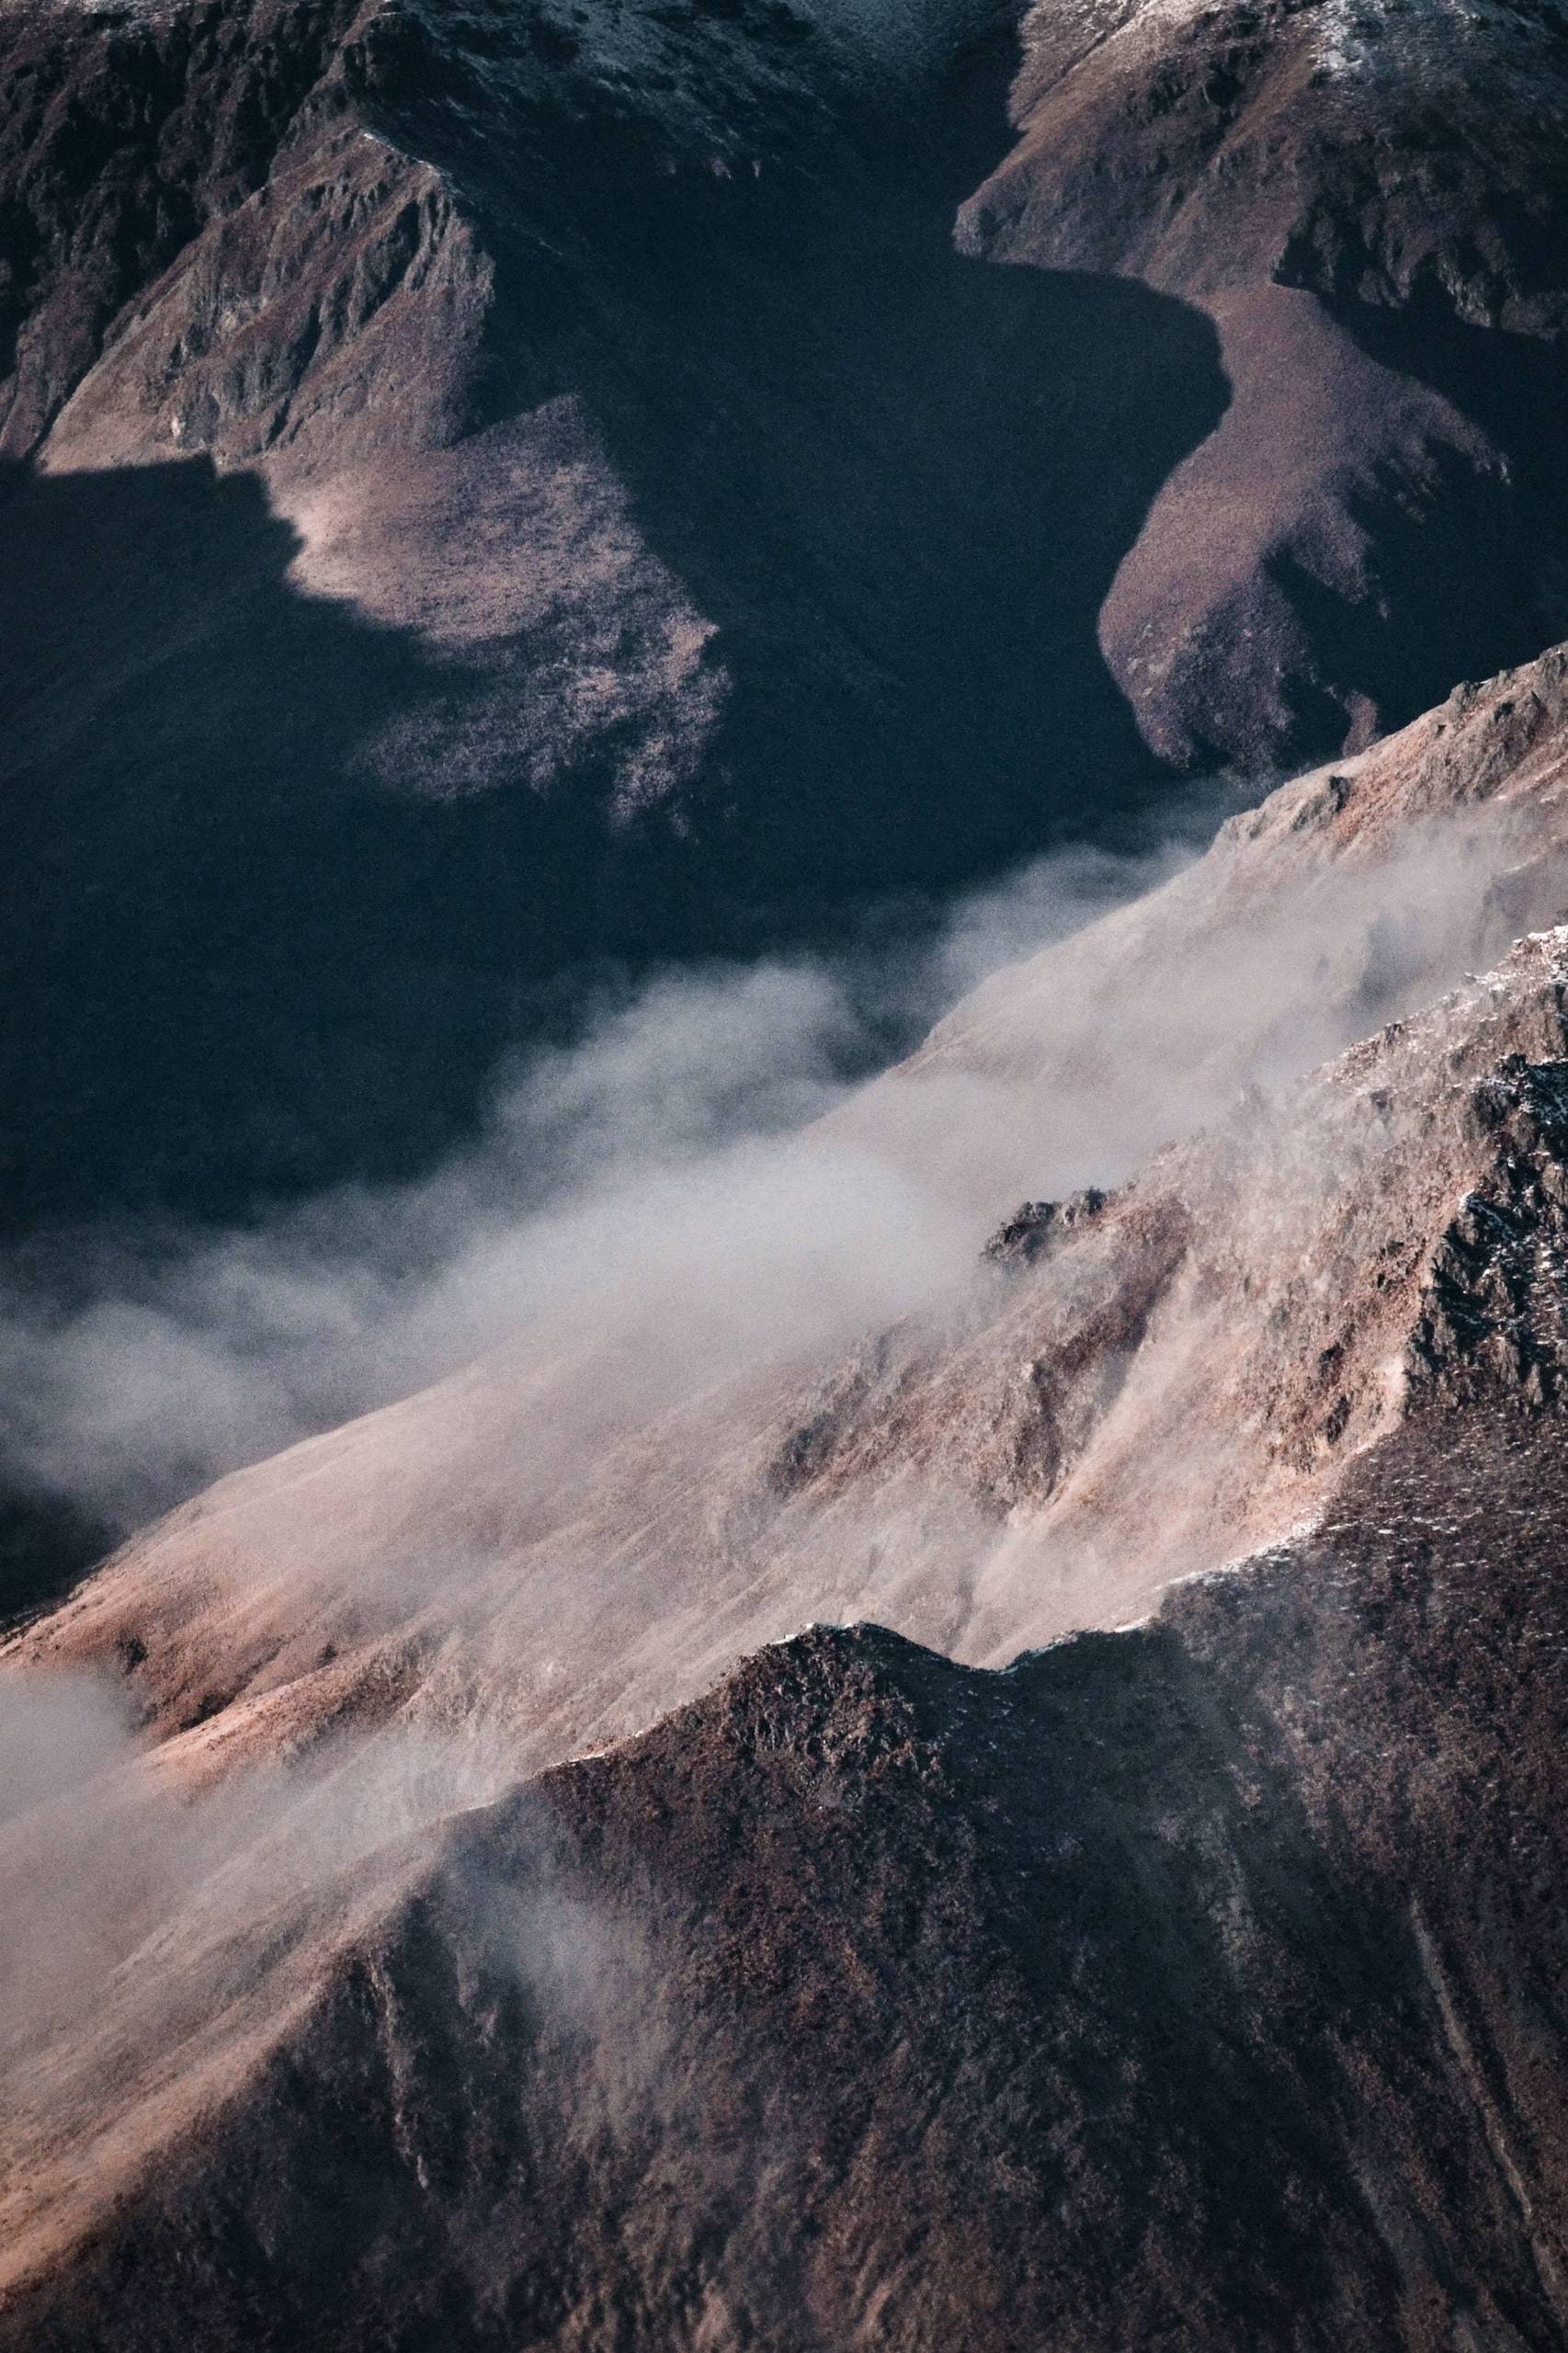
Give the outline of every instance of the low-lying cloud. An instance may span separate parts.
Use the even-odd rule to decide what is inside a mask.
[[[909,1034],[997,964],[1078,927],[1170,868],[1177,849],[1142,859],[1083,855],[1042,863],[957,907],[934,939],[830,962],[776,962],[667,973],[590,1017],[575,1045],[520,1057],[498,1076],[483,1137],[420,1183],[381,1189],[348,1185],[243,1230],[94,1238],[73,1256],[70,1286],[16,1289],[0,1329],[0,1385],[12,1403],[0,1462],[13,1483],[76,1499],[118,1529],[132,1529],[214,1475],[423,1384],[530,1326],[550,1325],[552,1353],[593,1359],[574,1411],[672,1396],[736,1363],[830,1344],[904,1312],[964,1254],[971,1221],[920,1170],[848,1139],[832,1143],[807,1131],[844,1099],[881,1034]]]
[[[1411,835],[1388,863],[1313,863],[1253,915],[1212,900],[1210,873],[1180,879],[1152,930],[1131,911],[1069,952],[992,983],[963,1014],[960,1046],[866,1094],[849,1082],[884,1035],[913,1031],[1002,964],[1078,931],[1183,865],[1184,840],[1141,859],[1086,855],[1046,861],[955,908],[935,939],[845,959],[669,972],[587,1020],[575,1045],[525,1056],[499,1074],[483,1135],[422,1182],[378,1190],[350,1185],[236,1232],[94,1239],[65,1288],[14,1290],[0,1339],[0,1381],[12,1404],[0,1464],[11,1483],[74,1499],[127,1531],[219,1473],[430,1382],[504,1342],[516,1342],[518,1398],[528,1398],[529,1355],[551,1369],[529,1428],[531,1476],[548,1482],[564,1455],[736,1370],[819,1357],[902,1316],[965,1272],[983,1234],[1022,1199],[1121,1178],[1152,1149],[1218,1114],[1244,1082],[1280,1083],[1440,989],[1553,898],[1550,878],[1492,905],[1509,852],[1497,830],[1471,823]]]

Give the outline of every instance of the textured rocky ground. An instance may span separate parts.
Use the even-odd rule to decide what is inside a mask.
[[[1540,631],[1557,605],[1562,517],[1551,484],[1561,399],[1566,192],[1561,165],[1568,22],[1560,6],[1428,6],[1424,0],[1199,7],[1176,0],[1034,10],[1025,24],[1025,63],[1012,97],[1019,144],[960,214],[964,250],[1033,267],[1123,272],[1205,309],[1217,324],[1233,396],[1222,425],[1165,486],[1105,608],[1106,654],[1153,741],[1175,758],[1303,756],[1337,727],[1352,745],[1487,659],[1460,617],[1484,600],[1498,660]]]

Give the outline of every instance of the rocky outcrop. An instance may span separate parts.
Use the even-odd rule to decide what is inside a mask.
[[[1025,1202],[985,1245],[985,1257],[1000,1266],[1026,1266],[1033,1264],[1053,1243],[1076,1231],[1098,1215],[1107,1204],[1107,1196],[1096,1188],[1087,1188],[1065,1200]]]
[[[1558,1401],[1568,1359],[1563,1322],[1564,1160],[1568,1147],[1568,1064],[1528,1064],[1522,1059],[1503,1068],[1477,1098],[1477,1116],[1497,1133],[1500,1148],[1491,1178],[1469,1196],[1434,1254],[1424,1314],[1410,1345],[1410,1373],[1419,1395],[1460,1405],[1502,1388],[1538,1406]]]
[[[316,7],[100,16],[22,7],[9,13],[5,29],[9,99],[3,136],[5,248],[3,436],[7,457],[31,456],[102,351],[125,307],[155,283],[208,221],[242,210],[266,183],[274,158],[305,130],[316,93],[354,19],[352,9]]]

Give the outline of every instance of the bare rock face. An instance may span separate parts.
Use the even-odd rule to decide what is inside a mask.
[[[243,2078],[204,2107],[176,2150],[130,2165],[113,2209],[54,2244],[13,2235],[0,2343],[35,2348],[210,2347],[487,2346],[809,2348],[865,2343],[928,2353],[977,2335],[997,2348],[1386,2345],[1422,2353],[1459,2340],[1547,2348],[1562,2336],[1568,2187],[1562,2122],[1568,2020],[1554,1894],[1563,1870],[1564,1506],[1560,1424],[1488,1408],[1424,1417],[1361,1461],[1321,1533],[1228,1576],[1187,1586],[1145,1631],[1077,1639],[994,1674],[962,1668],[876,1629],[818,1629],[744,1662],[712,1693],[620,1751],[563,1768],[375,1867],[388,1892],[371,1919],[351,1901],[331,1953]],[[150,2117],[125,2107],[123,2063],[78,2145],[147,2133]],[[244,1937],[218,1957],[210,1997],[255,1966]]]
[[[985,1246],[985,1255],[992,1262],[1005,1267],[1029,1266],[1057,1241],[1074,1232],[1098,1215],[1107,1205],[1108,1196],[1096,1188],[1087,1188],[1064,1201],[1027,1202],[1001,1226]]]
[[[1276,282],[1356,302],[1403,306],[1425,286],[1467,323],[1543,335],[1568,326],[1567,187],[1553,159],[1568,104],[1568,19],[1556,0],[1433,11],[1412,0],[1199,6],[1187,0],[1104,0],[1104,5],[1034,11],[1024,28],[1025,61],[1012,97],[1021,144],[965,214],[969,232],[1008,251],[1039,241],[1075,268],[1129,270],[1196,296]]]
[[[1026,60],[1012,101],[1020,143],[961,212],[964,249],[1028,266],[1127,272],[1205,306],[1219,324],[1233,401],[1221,427],[1164,488],[1106,606],[1102,642],[1152,744],[1179,762],[1300,761],[1340,740],[1352,750],[1431,698],[1455,655],[1451,616],[1485,578],[1497,659],[1551,634],[1551,534],[1533,538],[1560,392],[1568,234],[1560,147],[1568,101],[1568,21],[1556,5],[1437,11],[1394,0],[1353,9],[1317,0],[1311,6],[1038,8],[1025,28]]]
[[[30,456],[101,351],[111,321],[174,260],[205,214],[240,206],[265,179],[274,153],[288,140],[296,114],[328,65],[352,14],[316,8],[263,14],[253,48],[246,22],[212,11],[162,19],[128,12],[118,18],[26,8],[7,14],[8,88],[15,94],[4,127],[6,239],[4,447],[11,457]],[[200,103],[202,82],[222,82],[217,108]]]
[[[1562,1283],[1563,1155],[1568,1138],[1564,1097],[1568,1065],[1531,1063],[1506,1064],[1477,1099],[1478,1117],[1494,1128],[1502,1146],[1488,1184],[1469,1195],[1434,1256],[1426,1308],[1411,1345],[1412,1378],[1419,1390],[1445,1402],[1464,1403],[1494,1388],[1510,1389],[1533,1405],[1557,1401],[1565,1365]]]
[[[512,138],[510,204],[496,231],[551,206],[563,159],[548,133],[573,127],[589,144],[613,124],[628,151],[659,151],[669,168],[720,165],[773,101],[767,130],[775,143],[812,110],[812,81],[832,74],[826,58],[789,62],[808,25],[766,10],[705,25],[694,15],[609,6],[560,17],[539,6],[520,19],[483,8],[443,24],[415,6],[292,6],[103,11],[14,8],[5,27],[15,99],[5,126],[10,365],[0,451],[67,470],[207,452],[228,465],[269,454],[337,468],[360,449],[379,460],[451,442],[485,415],[484,369],[494,361],[495,241],[478,225],[488,209],[476,178],[484,140]]]

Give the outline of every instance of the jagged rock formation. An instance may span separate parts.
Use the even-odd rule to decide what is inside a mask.
[[[276,2020],[244,2082],[207,2095],[176,2151],[124,2163],[150,2121],[118,2088],[81,2126],[84,2155],[120,2164],[119,2196],[67,2245],[14,2229],[0,2344],[35,2348],[246,2345],[700,2347],[1062,2347],[1555,2346],[1565,2324],[1568,2160],[1561,2131],[1568,2021],[1556,1899],[1564,1867],[1564,1509],[1560,1426],[1494,1406],[1420,1419],[1360,1461],[1320,1534],[1232,1575],[1184,1587],[1145,1631],[1080,1638],[994,1676],[963,1669],[878,1631],[816,1631],[742,1665],[716,1691],[623,1750],[562,1769],[380,1868],[392,1888],[370,1923],[353,1901],[314,1986]],[[124,2045],[144,1952],[116,1978],[109,2048]],[[237,1937],[207,1991],[249,1984],[256,1954]],[[12,2098],[61,2095],[18,2071]]]
[[[1051,1245],[1097,1217],[1107,1205],[1108,1196],[1096,1188],[1087,1188],[1064,1201],[1033,1201],[1023,1204],[986,1244],[985,1257],[1003,1267],[1032,1265]]]

